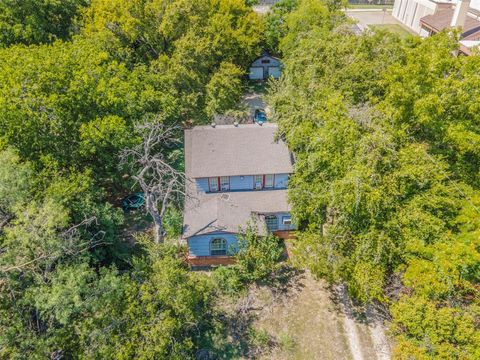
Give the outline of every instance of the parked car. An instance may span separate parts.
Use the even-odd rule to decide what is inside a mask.
[[[136,193],[129,195],[122,200],[122,207],[124,211],[134,210],[138,209],[143,206],[145,202],[145,198],[143,193],[139,192],[140,193]]]
[[[256,109],[254,115],[254,122],[260,123],[264,123],[267,122],[267,117],[265,111],[266,110],[260,109]]]

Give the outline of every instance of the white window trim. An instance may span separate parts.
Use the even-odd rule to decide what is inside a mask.
[[[270,232],[277,231],[279,227],[278,224],[278,216],[272,214],[270,215],[266,215],[265,218],[265,223],[268,231]],[[275,228],[273,229],[272,230],[269,226],[268,220],[272,220],[275,219]]]
[[[254,190],[262,190],[264,187],[264,181],[263,175],[253,175],[253,184]],[[260,181],[258,183],[257,178],[258,177],[260,177]],[[261,184],[260,185],[258,188],[257,184]]]
[[[293,224],[291,215],[287,215],[282,217],[282,225],[288,230],[292,229],[293,228]]]
[[[209,192],[218,192],[221,190],[218,187],[218,177],[209,177],[208,180],[208,186]],[[215,185],[214,186],[215,189],[213,189],[211,185],[213,184],[211,182],[212,180]]]
[[[210,256],[223,256],[227,255],[227,247],[228,243],[226,239],[221,237],[215,237],[210,240]],[[221,246],[217,249],[214,249],[212,245],[216,240],[220,240],[220,245],[223,245],[224,243],[224,248],[223,250],[223,246]],[[213,254],[214,251],[222,251],[222,253],[220,254]],[[224,254],[223,252],[224,250]]]
[[[220,190],[223,191],[229,191],[230,189],[230,177],[228,176],[221,176],[223,177],[219,177],[220,186]],[[223,184],[222,179],[225,180],[226,178],[226,183],[224,187],[224,182]]]

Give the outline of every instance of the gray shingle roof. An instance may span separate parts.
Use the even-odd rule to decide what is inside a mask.
[[[214,128],[210,126],[201,126],[185,130],[185,164],[187,177],[194,178],[221,176],[230,176],[264,174],[289,173],[293,171],[293,161],[285,143],[280,140],[275,142],[274,138],[277,127],[275,123],[266,123],[261,126],[257,124],[241,124],[237,126],[231,125],[218,125]]]
[[[216,231],[220,231],[237,233],[241,227],[245,227],[247,223],[252,217],[258,220],[262,220],[262,215],[270,213],[289,212],[290,207],[287,201],[287,190],[275,190],[247,191],[223,193],[205,194],[200,193],[195,195],[187,189],[189,196],[185,205],[183,237],[187,238],[191,236],[204,234]],[[265,229],[264,224],[258,221],[258,226],[259,234],[265,234]]]

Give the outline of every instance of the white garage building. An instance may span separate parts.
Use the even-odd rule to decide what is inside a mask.
[[[267,54],[263,54],[263,55],[255,60],[251,65],[249,73],[249,79],[254,80],[264,80],[270,77],[277,79],[281,76],[281,63],[279,59],[274,57]]]

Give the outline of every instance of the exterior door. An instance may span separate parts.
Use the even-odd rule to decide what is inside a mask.
[[[280,78],[281,72],[279,67],[268,67],[268,74],[269,78],[270,76],[276,79]]]
[[[262,80],[263,78],[263,68],[261,67],[251,67],[250,70],[249,78],[252,80]]]

